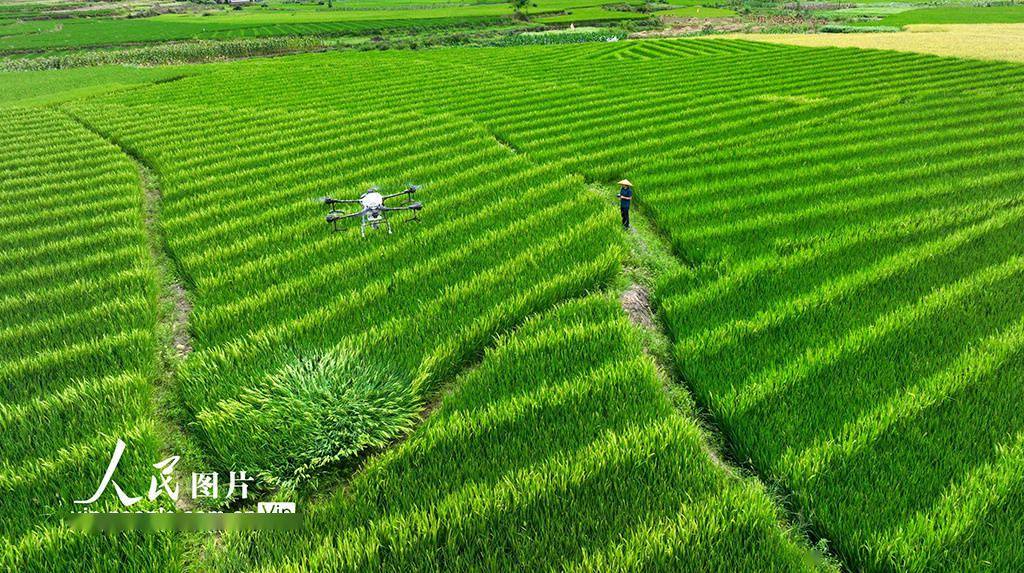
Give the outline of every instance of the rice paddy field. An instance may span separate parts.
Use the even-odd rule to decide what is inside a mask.
[[[1000,24],[1020,23],[1024,22],[1024,5],[1006,5],[1004,6],[978,7],[945,7],[923,8],[905,11],[885,16],[879,23],[883,25],[902,26],[913,24],[983,24],[987,23]]]
[[[27,7],[12,13],[12,19],[3,20],[4,10],[23,6],[0,1],[0,55],[15,55],[199,40],[228,40],[245,38],[363,36],[387,33],[406,34],[460,30],[469,31],[480,28],[511,25],[514,12],[509,2],[445,2],[431,1],[399,2],[391,0],[344,0],[330,6],[308,2],[255,2],[237,11],[217,4],[187,4],[193,9],[179,13],[152,14],[142,17],[89,16],[87,12],[52,15],[46,5],[32,5],[36,9],[26,16]],[[542,23],[556,22],[609,21],[644,18],[643,13],[603,8],[602,2],[594,0],[535,0],[525,8]],[[620,7],[643,4],[638,0],[628,0],[616,4]],[[677,0],[681,6],[689,1]]]
[[[1024,560],[1024,298],[1024,115],[1024,69],[1017,64],[850,48],[808,48],[728,38],[306,55],[181,68],[166,76],[126,75],[125,85],[105,84],[102,70],[84,97],[37,98],[71,76],[0,73],[13,86],[0,109],[0,261],[0,429],[0,486],[4,501],[0,569],[11,570],[319,571],[324,570],[1015,571]],[[117,478],[126,489],[144,491],[154,463],[175,449],[174,425],[217,470],[250,468],[262,499],[297,499],[305,520],[299,531],[96,535],[70,529],[71,500],[91,495],[118,436],[131,445]],[[404,185],[421,183],[422,221],[396,221],[395,234],[330,233],[315,198]],[[638,241],[619,226],[614,183],[627,176],[636,186],[635,216],[655,231]],[[188,339],[168,362],[168,276],[185,293]],[[617,297],[635,279],[650,288],[654,329],[631,322]],[[671,262],[648,267],[656,243]]]
[[[308,35],[350,35],[393,29],[464,26],[494,23],[511,13],[505,4],[493,7],[420,10],[387,10],[341,11],[325,14],[314,13],[306,17],[287,14],[261,15],[257,18],[228,14],[210,17],[171,14],[139,19],[98,18],[94,19],[34,20],[0,26],[0,53],[40,52],[48,50],[100,47],[198,39],[221,39]]]

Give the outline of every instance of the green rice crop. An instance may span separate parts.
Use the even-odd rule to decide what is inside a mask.
[[[840,49],[811,50],[714,40],[663,41],[451,51],[357,57],[311,56],[289,60],[288,89],[267,89],[281,73],[276,64],[227,66],[221,72],[152,89],[145,99],[162,110],[211,97],[223,105],[248,105],[261,100],[306,110],[354,107],[367,114],[431,114],[449,121],[471,121],[547,172],[606,184],[628,175],[638,186],[638,201],[693,270],[666,278],[657,291],[659,307],[675,340],[677,366],[722,428],[734,453],[793,494],[793,502],[845,561],[861,568],[955,568],[984,559],[1005,566],[1021,558],[1012,542],[1020,523],[1015,460],[1017,365],[1018,269],[1013,258],[1019,226],[1021,139],[1018,86],[1024,72],[1012,65]],[[235,332],[248,304],[221,317],[208,313],[196,326]],[[974,513],[943,509],[954,494]],[[129,123],[134,105],[123,97],[117,115]],[[345,81],[333,82],[318,72],[328,65]],[[917,542],[933,549],[917,553]]]
[[[654,12],[655,16],[663,17],[684,18],[725,18],[737,15],[735,11],[723,8],[696,6],[688,6],[686,7],[673,8],[668,10],[661,10]]]
[[[703,448],[701,429],[669,403],[652,361],[643,354],[640,337],[613,300],[591,297],[561,305],[535,318],[487,352],[479,367],[457,380],[436,411],[412,437],[372,461],[350,486],[312,510],[302,534],[226,535],[223,549],[214,558],[227,570],[382,570],[418,571],[442,569],[488,571],[561,569],[574,571],[671,570],[790,571],[815,569],[813,560],[778,523],[777,510],[756,480],[741,478],[714,464]]]
[[[338,11],[317,19],[293,18],[284,15],[256,20],[234,15],[210,17],[171,15],[134,19],[107,18],[43,20],[29,22],[0,36],[0,54],[140,44],[200,39],[219,40],[284,36],[328,36],[377,33],[385,30],[417,28],[463,27],[501,22],[511,12],[506,3],[492,6],[422,10],[396,10]]]
[[[238,436],[218,429],[266,424],[248,410],[228,407],[248,400],[299,356],[315,355],[339,344],[381,352],[415,400],[429,403],[450,386],[435,415],[322,504],[312,504],[310,529],[303,535],[229,536],[210,564],[226,570],[264,570],[484,568],[678,569],[707,560],[725,570],[799,569],[806,553],[778,523],[778,511],[757,484],[728,477],[700,448],[699,430],[669,407],[631,329],[603,303],[575,302],[534,320],[528,318],[616,282],[624,249],[605,199],[593,192],[627,176],[637,185],[637,207],[663,234],[686,267],[661,278],[655,291],[657,311],[672,336],[674,365],[719,428],[731,454],[789,495],[789,504],[852,570],[967,570],[982,562],[1006,571],[1022,561],[1021,315],[1024,128],[1020,66],[891,52],[799,48],[730,40],[660,40],[372,54],[325,54],[209,66],[201,74],[35,112],[67,123],[66,112],[103,137],[78,130],[94,146],[139,159],[160,178],[165,245],[195,304],[190,323],[194,351],[181,367],[176,391],[195,433],[226,467]],[[133,242],[78,235],[54,253],[22,244],[52,236],[40,219],[5,205],[1,221],[27,267],[1,279],[13,317],[69,346],[37,352],[15,329],[4,389],[11,401],[49,397],[65,388],[45,373],[99,362],[106,372],[152,346],[139,328],[97,334],[39,323],[21,301],[21,290],[55,301],[79,292],[53,282],[60,253],[76,253],[81,277],[140,253]],[[394,235],[329,234],[313,197],[357,194],[373,183],[394,189],[409,181],[423,184],[424,219],[399,225]],[[46,146],[17,156],[73,167],[93,156]],[[34,196],[39,167],[28,167],[4,187],[11,198]],[[81,218],[94,232],[108,229],[108,196]],[[19,151],[33,138],[23,132],[4,143]],[[266,437],[276,451],[292,451],[281,436]]]
[[[11,58],[0,61],[0,69],[11,71],[43,70],[119,64],[124,65],[153,66],[243,58],[319,50],[330,47],[332,40],[315,37],[271,37],[219,41],[201,40],[141,46],[123,49],[109,49],[27,58]]]
[[[888,15],[881,19],[879,23],[883,25],[894,26],[904,26],[912,24],[972,24],[995,23],[1024,23],[1024,6],[1018,5],[1004,5],[1002,6],[947,6],[920,8]]]
[[[648,14],[637,12],[606,9],[600,6],[590,6],[566,10],[564,14],[549,15],[543,15],[537,18],[537,22],[548,23],[576,23],[609,22],[625,20],[632,20],[648,18]]]
[[[104,66],[95,68],[41,72],[37,71],[27,72],[0,71],[0,105],[17,105],[21,106],[52,103],[77,97],[107,92],[133,85],[169,80],[184,75],[182,71],[170,67],[150,68],[127,68],[119,66]]]
[[[181,402],[195,415],[197,428],[228,470],[243,428],[268,429],[252,423],[253,391],[297,356],[319,353],[344,341],[385,358],[416,399],[428,398],[438,385],[474,359],[494,337],[538,310],[609,283],[617,271],[622,247],[596,196],[577,193],[580,181],[531,164],[470,123],[404,112],[387,117],[322,110],[311,113],[262,108],[227,118],[217,105],[192,107],[176,117],[159,106],[78,106],[72,112],[151,164],[162,180],[162,230],[196,307],[189,323],[195,351],[179,372]],[[419,222],[397,223],[396,235],[331,234],[314,199],[326,195],[357,195],[372,184],[396,187],[406,180],[424,183],[423,197],[435,214]],[[299,467],[313,462],[305,445],[276,432],[267,437],[296,457]],[[536,204],[511,200],[521,188],[533,188]],[[227,143],[222,135],[237,131],[239,138]],[[238,157],[236,145],[245,145],[247,158]],[[264,476],[283,477],[269,469]]]
[[[115,481],[133,495],[148,488],[151,464],[161,459],[162,431],[153,421],[152,379],[156,373],[156,281],[142,220],[142,195],[135,166],[117,149],[60,112],[46,109],[13,108],[0,111],[0,274],[0,450],[0,494],[3,498],[0,532],[0,569],[14,571],[65,571],[70,566],[99,570],[119,563],[128,569],[174,568],[180,548],[169,536],[122,535],[96,539],[68,528],[63,520],[78,509],[72,500],[89,498],[96,489],[119,437],[127,444]],[[110,493],[89,509],[109,509],[117,506]],[[144,500],[138,506],[157,507]]]
[[[237,399],[219,403],[215,410],[202,412],[200,420],[206,431],[217,436],[211,442],[228,467],[245,468],[268,485],[290,491],[315,484],[316,472],[330,465],[345,462],[369,450],[382,448],[409,432],[419,417],[420,403],[411,386],[388,369],[385,362],[361,356],[357,349],[337,348],[326,352],[299,358],[268,378],[265,384],[248,389]]]

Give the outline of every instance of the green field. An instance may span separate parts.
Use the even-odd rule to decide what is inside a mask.
[[[790,571],[834,568],[821,552],[853,571],[1014,570],[1024,559],[1024,384],[1024,246],[1022,66],[911,54],[703,39],[309,55],[173,69],[3,73],[0,236],[7,269],[0,281],[0,427],[6,437],[0,471],[5,503],[3,569],[65,570],[79,560],[89,569],[264,571],[509,569]],[[75,497],[90,494],[115,435],[132,436],[138,464],[156,462],[169,447],[160,400],[177,403],[187,436],[218,469],[255,468],[265,497],[285,482],[308,514],[301,532],[145,537],[142,544],[95,542],[62,526]],[[422,183],[423,221],[398,223],[394,234],[329,233],[316,197]],[[326,372],[297,375],[315,357],[335,351],[387,368],[364,376],[390,384],[357,424],[330,424],[354,398]],[[189,296],[190,354],[175,365],[168,397],[162,391],[162,272],[176,275]],[[669,263],[651,266],[649,249],[618,229],[613,184],[625,176],[637,184],[637,213],[667,247]],[[615,297],[637,275],[652,284],[655,315],[668,334],[663,346],[627,319]],[[158,215],[144,208],[158,190]],[[143,480],[145,466],[125,473]]]
[[[593,22],[622,20],[641,19],[649,17],[650,15],[638,12],[607,10],[599,6],[592,6],[566,10],[564,14],[549,16],[541,16],[537,18],[537,22],[548,23],[556,23]]]
[[[1020,23],[1024,22],[1024,6],[995,6],[991,7],[934,7],[915,9],[885,16],[876,24],[894,26],[902,26],[914,24],[951,24]]]
[[[477,8],[441,8],[429,10],[353,11],[337,11],[327,15],[332,17],[290,17],[286,14],[271,18],[254,18],[225,16],[204,18],[199,16],[170,15],[131,20],[105,19],[41,20],[10,27],[6,34],[0,28],[0,53],[24,51],[96,47],[194,39],[225,39],[270,36],[309,35],[337,35],[365,33],[388,29],[407,29],[413,27],[449,27],[497,22],[511,12],[504,4]]]
[[[455,3],[441,2],[403,3],[375,0],[362,0],[357,2],[339,1],[334,8],[312,4],[271,3],[266,6],[251,6],[239,11],[208,7],[206,13],[165,14],[142,18],[85,17],[50,19],[44,17],[0,23],[0,54],[14,54],[190,40],[225,40],[243,38],[294,36],[340,36],[371,35],[383,32],[410,33],[438,30],[470,29],[511,22],[512,7],[506,2]],[[601,2],[593,0],[536,0],[527,7],[527,12],[542,23],[581,21],[611,21],[645,18],[645,13],[604,9]],[[639,4],[639,0],[626,0],[618,5]]]
[[[126,489],[143,489],[148,483],[148,465],[161,457],[167,430],[155,422],[152,381],[157,377],[157,281],[142,220],[142,202],[136,165],[118,149],[59,112],[45,109],[0,109],[0,197],[0,242],[4,272],[0,281],[0,381],[0,490],[5,498],[0,533],[5,542],[0,558],[3,570],[61,570],[74,561],[85,570],[102,570],[120,562],[128,570],[152,570],[175,557],[180,548],[170,536],[134,536],[121,540],[92,538],[70,531],[60,520],[70,512],[71,500],[90,497],[97,483],[83,468],[104,468],[119,437],[128,444],[116,482]],[[106,498],[102,506],[114,510],[119,504]],[[144,500],[138,507],[154,505]]]
[[[57,101],[113,91],[156,81],[165,81],[183,75],[184,71],[172,67],[144,68],[128,68],[120,66],[104,66],[106,67],[83,68],[68,70],[52,70],[27,73],[16,73],[0,72],[0,105],[15,103],[19,105],[52,103]]]
[[[220,556],[223,570],[273,569],[314,570],[318,569],[419,571],[440,569],[504,571],[510,567],[532,571],[556,565],[569,571],[620,571],[626,569],[687,570],[814,571],[814,561],[778,524],[777,511],[755,481],[737,479],[714,465],[701,446],[701,430],[669,404],[651,361],[644,357],[638,334],[613,301],[596,296],[564,304],[531,320],[486,355],[478,368],[460,379],[429,421],[411,439],[374,461],[348,488],[317,508],[303,535],[230,536]]]

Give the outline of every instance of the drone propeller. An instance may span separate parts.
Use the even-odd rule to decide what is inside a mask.
[[[385,200],[404,195],[411,195],[415,193],[419,189],[418,185],[407,184],[406,189],[402,191],[386,195],[381,199]]]

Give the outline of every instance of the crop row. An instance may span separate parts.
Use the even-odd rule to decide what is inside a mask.
[[[227,120],[218,106],[182,108],[177,114],[159,106],[83,106],[72,112],[152,165],[159,175],[162,191],[161,225],[195,307],[190,323],[194,351],[180,373],[180,398],[196,418],[198,430],[214,451],[231,439],[222,428],[235,425],[236,399],[294,358],[348,341],[362,352],[386,359],[425,398],[489,343],[490,339],[534,312],[608,283],[618,268],[619,248],[609,214],[600,212],[598,198],[582,192],[580,180],[519,158],[471,123],[410,113],[386,116],[335,111],[244,111]],[[361,240],[356,229],[332,235],[315,200],[319,196],[357,196],[372,184],[398,189],[405,181],[423,182],[424,217],[418,222],[395,221],[395,234],[388,237],[382,229]],[[513,200],[528,189],[534,202]]]
[[[459,378],[428,421],[411,437],[369,463],[344,492],[339,492],[311,511],[305,532],[297,534],[226,535],[223,556],[226,567],[261,571],[336,570],[521,570],[620,571],[625,569],[794,571],[812,569],[806,553],[778,523],[777,511],[758,483],[740,478],[715,465],[704,450],[701,430],[669,402],[653,364],[643,353],[641,339],[612,298],[592,295],[537,315],[486,353],[479,367]]]
[[[167,537],[156,537],[136,547],[142,537],[96,539],[70,530],[63,521],[78,509],[72,500],[89,498],[96,489],[119,437],[128,444],[120,464],[115,482],[133,495],[149,486],[150,465],[161,459],[162,433],[153,423],[152,379],[156,368],[156,282],[142,220],[142,197],[135,166],[119,151],[60,112],[49,110],[15,109],[0,111],[0,194],[2,198],[0,302],[0,485],[3,500],[1,569],[43,571],[121,563],[126,567],[151,568],[177,558],[173,544]],[[90,509],[114,507],[110,494]]]
[[[1010,540],[1019,534],[1019,413],[1019,326],[1019,265],[1016,260],[1021,176],[1018,70],[1012,67],[948,62],[934,58],[875,55],[890,64],[860,75],[856,54],[840,79],[809,81],[800,63],[782,73],[785,60],[768,68],[775,78],[709,59],[732,77],[715,78],[718,69],[696,75],[704,85],[687,90],[685,74],[671,74],[675,62],[659,61],[659,72],[685,85],[659,103],[657,81],[630,97],[609,86],[606,95],[571,97],[540,109],[527,98],[501,91],[502,109],[467,109],[531,157],[605,182],[620,173],[645,182],[640,200],[685,258],[714,263],[690,279],[668,283],[659,291],[667,320],[678,341],[678,365],[719,419],[739,454],[792,488],[801,505],[847,560],[871,568],[957,567],[983,559],[1005,568],[1021,558]],[[700,304],[676,304],[722,281],[736,282],[728,297],[707,295]],[[598,84],[615,70],[587,70],[570,77],[584,84]],[[925,387],[932,391],[927,403],[890,413],[891,404],[913,404]],[[848,230],[860,233],[857,243],[835,240]],[[757,275],[744,274],[748,259],[764,267]],[[960,96],[977,88],[989,93],[984,100]],[[871,230],[882,237],[899,230],[902,241],[864,235]],[[700,59],[677,65],[692,74]],[[833,448],[837,435],[856,431]],[[837,60],[850,52],[826,51]]]
[[[626,175],[636,183],[638,207],[668,236],[679,257],[701,265],[665,278],[657,291],[658,307],[674,339],[676,363],[740,456],[791,491],[798,508],[853,568],[955,568],[984,559],[1002,567],[1023,559],[1013,542],[1020,534],[1020,315],[1021,172],[1020,67],[893,53],[763,47],[729,40],[311,56],[220,66],[185,79],[69,107],[70,113],[154,168],[163,189],[162,227],[195,306],[190,327],[195,350],[182,370],[178,393],[212,452],[239,438],[225,435],[238,400],[295,357],[344,342],[394,363],[423,399],[524,317],[610,282],[621,257],[611,217],[583,183],[609,184]],[[440,416],[359,478],[353,491],[318,509],[310,535],[284,539],[241,536],[231,541],[253,568],[421,567],[500,558],[487,541],[528,563],[572,554],[580,569],[666,563],[634,551],[705,547],[658,519],[602,529],[588,522],[597,514],[625,520],[663,509],[618,507],[629,497],[671,496],[690,487],[658,473],[704,467],[708,458],[674,451],[672,465],[629,463],[658,440],[675,445],[674,431],[637,426],[621,444],[565,445],[616,413],[604,408],[567,416],[584,426],[516,422],[522,405],[467,403],[464,418]],[[327,233],[313,197],[356,194],[372,183],[395,189],[407,181],[423,183],[424,219],[399,226],[391,237]],[[56,258],[35,242],[59,237],[31,215],[4,210],[14,259],[33,264],[2,284],[29,290],[57,277]],[[83,337],[73,348],[6,365],[0,376],[40,379],[65,360],[76,366],[104,343],[123,345],[137,329],[105,337]],[[511,355],[497,370],[466,376],[456,388],[481,386],[481,398],[507,378],[522,388],[546,379],[543,350]],[[611,392],[624,368],[634,377],[644,361],[600,369],[606,353],[638,351],[633,342],[611,347],[595,343],[584,348],[595,369],[585,387]],[[119,288],[93,271],[143,252],[124,240],[77,264],[94,284]],[[0,300],[16,321],[6,338],[54,336],[59,331],[21,311],[14,294]],[[60,185],[31,154],[10,160],[20,171],[10,193],[31,200],[31,180]],[[104,170],[52,143],[38,156],[64,157],[87,181],[106,182]],[[109,324],[120,310],[96,294],[74,324]],[[477,450],[468,428],[485,428],[492,418],[508,444]],[[88,287],[73,282],[27,296],[54,304]],[[628,490],[630,479],[585,478],[620,475],[615,460],[650,471]],[[530,327],[516,336],[544,350],[574,329],[535,340]],[[494,478],[487,484],[445,479],[460,467]],[[533,543],[516,543],[513,523],[534,523]],[[686,532],[721,523],[722,514],[699,514]],[[741,559],[727,539],[707,558]],[[610,394],[591,405],[637,406],[630,399]],[[83,188],[73,194],[113,205],[112,198]],[[596,547],[563,547],[566,538],[599,540]],[[767,553],[785,562],[792,549],[774,545]],[[549,363],[577,373],[579,357]],[[442,455],[404,457],[442,443]],[[84,238],[75,247],[98,249],[103,241]],[[732,507],[719,499],[687,509]],[[30,137],[14,133],[11,145],[25,146]]]
[[[843,77],[797,87],[783,61],[770,68],[775,78],[743,76],[742,92],[753,88],[772,98],[720,105],[730,88],[702,74],[712,105],[648,107],[632,97],[639,121],[622,116],[630,97],[598,97],[579,120],[553,109],[557,123],[507,101],[501,135],[538,160],[553,157],[571,170],[607,180],[604,172],[630,174],[649,193],[639,199],[684,258],[710,263],[686,281],[668,281],[659,291],[663,312],[677,341],[677,365],[721,423],[738,455],[793,490],[797,502],[849,563],[871,569],[961,568],[983,560],[1006,571],[1019,561],[1021,459],[1019,446],[1020,336],[1019,206],[1021,182],[1018,68],[888,56],[891,64],[863,78],[847,63]],[[623,122],[630,144],[610,147],[614,129],[595,118],[603,115]],[[703,295],[707,287],[729,281],[729,296]],[[748,261],[766,264],[758,274],[743,273]],[[853,245],[841,236],[855,230],[862,237]],[[698,297],[701,303],[682,305],[675,300]],[[874,93],[876,104],[865,103],[862,96]],[[964,96],[980,88],[985,98]],[[603,102],[620,107],[607,112]]]
[[[536,165],[604,184],[626,175],[638,184],[638,204],[667,234],[680,257],[704,265],[664,281],[658,292],[660,308],[676,340],[678,366],[743,457],[794,492],[795,500],[849,563],[866,568],[948,568],[983,559],[1005,565],[1022,557],[1008,544],[1024,521],[1013,508],[1019,493],[1016,396],[1020,391],[1018,349],[1019,279],[1014,237],[1020,235],[1021,137],[1019,84],[1024,73],[1015,66],[894,53],[774,48],[742,53],[739,45],[669,41],[648,45],[625,42],[606,45],[295,58],[286,78],[275,65],[236,66],[150,90],[151,101],[170,106],[202,98],[280,109],[353,109],[364,115],[412,113],[480,126]],[[219,326],[237,322],[255,301],[209,317]],[[644,59],[601,58],[600,65],[579,66],[579,61],[605,54],[634,55]],[[954,511],[942,500],[952,495],[977,512]],[[329,62],[338,79],[318,73]],[[912,399],[931,391],[925,403]]]

